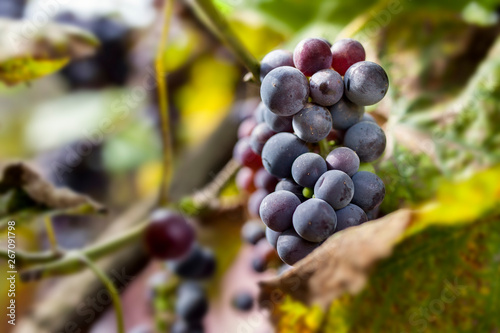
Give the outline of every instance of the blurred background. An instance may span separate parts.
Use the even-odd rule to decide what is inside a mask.
[[[482,188],[466,182],[487,171],[486,184],[500,185],[500,2],[493,0],[471,1],[467,0],[421,1],[401,0],[213,0],[249,52],[259,60],[272,49],[291,49],[305,37],[323,37],[331,42],[346,37],[356,38],[366,47],[367,59],[381,64],[389,75],[391,87],[383,102],[367,108],[388,135],[386,154],[373,166],[386,185],[387,194],[378,214],[379,218],[398,209],[451,201],[454,210],[441,212],[449,225],[488,220],[473,242],[459,238],[455,254],[466,257],[449,271],[471,277],[467,298],[424,320],[425,325],[412,323],[408,315],[430,303],[442,287],[442,261],[426,257],[433,265],[401,268],[401,280],[419,268],[428,279],[437,278],[426,287],[424,276],[401,282],[401,289],[392,293],[409,292],[402,305],[394,300],[394,294],[378,309],[379,299],[368,293],[334,305],[323,320],[317,310],[291,302],[271,324],[266,313],[256,308],[244,314],[231,308],[233,293],[244,290],[255,296],[259,290],[256,282],[276,275],[277,265],[259,273],[251,265],[265,250],[241,242],[240,227],[249,217],[247,206],[248,194],[237,190],[233,180],[224,188],[219,206],[196,218],[200,241],[213,249],[218,263],[216,277],[209,283],[210,309],[206,321],[206,332],[315,332],[321,325],[323,331],[454,332],[459,324],[465,332],[497,332],[499,303],[498,270],[500,258],[498,216],[500,189],[485,193]],[[59,247],[75,250],[138,223],[153,204],[162,176],[162,148],[155,60],[163,24],[162,0],[137,1],[129,0],[98,1],[0,0],[0,82],[0,159],[2,172],[15,162],[24,161],[50,183],[86,195],[107,208],[107,215],[58,212],[52,219]],[[175,1],[166,48],[161,60],[167,73],[168,100],[174,151],[174,169],[179,170],[170,190],[176,201],[209,183],[231,157],[239,125],[254,110],[259,101],[259,86],[242,80],[247,71],[196,14],[189,1]],[[116,326],[110,304],[89,319],[74,312],[88,294],[92,274],[86,273],[16,284],[17,326],[10,326],[4,316],[0,324],[1,332],[63,332],[66,323],[79,319],[78,325],[65,332],[115,332]],[[141,332],[138,327],[152,328],[164,319],[161,313],[170,306],[168,298],[158,297],[154,292],[155,280],[168,281],[163,263],[149,261],[139,241],[106,266],[119,270],[125,266],[133,280],[123,284],[123,302],[127,332]],[[21,196],[12,201],[6,172],[0,187],[0,207],[3,230],[8,220],[16,220],[16,248],[28,251],[48,250],[50,245],[42,214],[48,208]],[[9,32],[14,22],[25,33],[44,32],[54,37],[56,47],[47,49],[44,43],[17,43]],[[0,308],[7,307],[6,261],[1,261]],[[362,300],[367,308],[357,318],[341,321]],[[375,326],[354,325],[371,309]],[[22,65],[13,61],[20,52],[29,56]],[[372,285],[384,289],[379,274]],[[7,231],[2,230],[0,244],[6,244]],[[438,232],[422,235],[423,242]],[[96,51],[86,53],[87,45]],[[436,246],[430,252],[442,252]],[[479,308],[482,316],[473,316]]]

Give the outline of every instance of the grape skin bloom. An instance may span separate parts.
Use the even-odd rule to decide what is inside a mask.
[[[297,207],[293,215],[293,225],[296,232],[304,239],[311,242],[322,242],[335,232],[337,224],[337,217],[332,207],[326,202],[320,199],[313,198],[306,201]]]
[[[292,217],[295,210],[301,203],[297,196],[290,192],[286,191],[278,191],[272,193],[265,197],[260,206],[260,217],[267,227],[275,231],[280,232],[284,231],[292,226]]]
[[[338,170],[331,170],[323,174],[318,180],[314,189],[315,197],[323,200],[327,202],[336,210],[343,208],[351,202],[354,194],[354,187],[353,182],[347,174]]]
[[[299,156],[294,162],[292,166],[292,176],[296,183],[304,187],[312,188],[320,176],[327,171],[327,164],[323,158],[319,155],[314,153],[306,153]]]
[[[340,74],[333,70],[329,69],[325,69],[315,73],[310,79],[310,94],[313,102],[319,105],[324,106],[330,106],[336,103],[340,100],[343,95],[344,91],[344,83],[342,78]]]
[[[387,74],[381,66],[375,63],[368,61],[362,61],[351,66],[347,71],[344,77],[345,93],[348,99],[357,105],[366,106],[375,104],[382,100],[388,91],[389,83]]]
[[[330,112],[325,108],[321,106],[310,103],[308,103],[300,112],[293,116],[293,120],[292,122],[293,128],[297,136],[304,141],[313,143],[318,142],[327,137],[332,128],[332,118]]]
[[[356,152],[359,158],[362,163],[376,161],[383,153],[386,146],[386,138],[383,131],[376,123],[367,121],[362,121],[351,127],[346,133],[344,139],[344,145]]]
[[[293,265],[305,257],[318,247],[321,244],[307,241],[300,237],[292,228],[284,232],[278,237],[277,246],[277,250],[278,254],[282,261],[289,265]]]
[[[271,174],[278,178],[289,178],[291,175],[291,166],[297,157],[309,151],[304,142],[291,133],[278,133],[270,138],[262,150],[262,158],[265,169]]]
[[[275,114],[281,116],[291,116],[297,113],[306,105],[309,95],[309,83],[305,75],[296,68],[287,66],[283,66],[274,69],[268,73],[262,82],[260,91],[262,100],[266,107]]]

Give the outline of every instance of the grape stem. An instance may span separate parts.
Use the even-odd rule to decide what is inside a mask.
[[[330,147],[328,142],[327,139],[322,139],[324,140],[319,141],[320,153],[320,154],[324,159],[330,152]]]
[[[169,200],[169,196],[168,196],[171,177],[172,172],[171,171],[173,159],[171,131],[169,109],[168,87],[166,77],[167,73],[165,69],[165,61],[164,57],[167,44],[173,7],[174,0],[167,0],[164,5],[163,26],[161,37],[155,61],[156,73],[156,77],[158,84],[159,111],[161,120],[162,137],[163,159],[162,163],[163,167],[162,179],[160,187],[159,204],[161,206],[166,206]]]
[[[224,187],[229,181],[236,173],[241,167],[239,163],[232,158],[217,175],[213,179],[209,184],[199,191],[195,193],[191,196],[192,200],[196,207],[202,208],[209,207],[212,202],[214,202]]]
[[[125,333],[123,316],[123,312],[121,304],[120,297],[119,293],[115,286],[108,276],[91,260],[85,255],[80,255],[80,261],[92,270],[101,281],[110,294],[115,312],[116,319],[117,325],[117,333]]]
[[[59,248],[56,236],[52,222],[52,215],[48,214],[44,216],[44,219],[45,227],[47,234],[47,238],[48,236],[50,246],[53,253],[57,253],[59,252]]]
[[[252,75],[253,77],[252,81],[260,84],[260,64],[257,60],[242,43],[230,28],[229,24],[222,14],[217,9],[211,0],[190,0],[189,3],[202,22],[204,22],[222,41],[237,57],[240,61]]]

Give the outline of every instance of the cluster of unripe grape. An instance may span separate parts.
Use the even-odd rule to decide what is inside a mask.
[[[368,215],[381,204],[385,195],[385,187],[381,179],[373,173],[359,170],[361,164],[376,161],[385,150],[386,142],[385,134],[372,117],[364,113],[364,107],[377,103],[385,96],[389,85],[387,75],[381,66],[365,60],[365,51],[360,43],[352,39],[342,39],[332,45],[324,39],[310,38],[299,42],[293,53],[282,50],[271,51],[261,62],[261,103],[251,117],[243,121],[239,130],[239,140],[233,151],[233,157],[243,165],[236,178],[238,188],[254,193],[249,198],[248,209],[250,214],[259,216],[266,226],[266,238],[277,250],[279,257],[287,264],[292,265],[303,258],[336,232],[368,221]]]

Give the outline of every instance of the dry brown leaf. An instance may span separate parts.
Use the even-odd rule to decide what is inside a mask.
[[[260,282],[261,291],[259,297],[261,306],[270,307],[279,302],[287,294],[308,305],[318,304],[326,309],[333,300],[345,292],[354,293],[361,291],[367,280],[370,269],[380,260],[390,256],[395,245],[409,225],[412,220],[413,215],[410,210],[402,209],[380,219],[366,223],[356,227],[350,228],[331,237],[311,254],[297,263],[297,265],[280,276],[270,280]]]
[[[56,59],[64,57],[79,58],[92,55],[99,43],[95,36],[88,32],[77,27],[49,22],[49,23],[37,26],[32,22],[6,19],[2,18],[0,21],[0,46],[0,63],[15,58],[23,58],[28,57],[36,59]]]
[[[72,59],[76,59],[92,55],[99,44],[97,38],[90,33],[77,27],[49,22],[42,24],[26,20],[22,21],[0,18],[0,81],[10,85],[28,81],[56,72],[66,65]]]
[[[87,206],[86,212],[104,213],[106,208],[86,196],[75,193],[66,188],[56,188],[51,184],[45,180],[32,168],[24,162],[16,162],[18,163],[0,164],[0,195],[4,194],[15,189],[21,189],[35,202],[40,205],[52,210],[66,210],[77,209]]]

